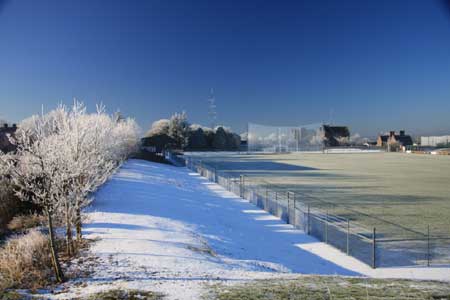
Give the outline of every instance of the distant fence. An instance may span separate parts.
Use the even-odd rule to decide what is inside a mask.
[[[176,154],[171,151],[165,151],[164,154],[164,156],[168,162],[169,161],[172,164],[179,167],[184,166],[185,166],[186,162],[183,157]]]
[[[200,159],[192,157],[185,157],[186,166],[209,180],[218,184],[237,195],[247,200],[268,212],[310,235],[334,247],[374,268],[382,267],[422,265],[428,266],[435,265],[445,265],[450,264],[450,237],[432,235],[429,226],[426,233],[411,230],[401,227],[396,229],[407,231],[409,237],[400,239],[390,238],[390,235],[382,232],[377,232],[376,228],[370,228],[351,219],[330,213],[338,205],[318,200],[299,193],[286,190],[279,190],[269,183],[244,175],[239,176],[218,170],[212,165],[204,162]]]

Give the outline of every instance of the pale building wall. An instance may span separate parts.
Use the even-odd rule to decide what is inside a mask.
[[[445,135],[447,136],[422,136],[421,139],[421,146],[427,146],[434,147],[438,145],[439,144],[446,144],[450,142],[450,135]]]

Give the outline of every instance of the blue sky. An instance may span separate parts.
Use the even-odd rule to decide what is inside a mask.
[[[331,114],[333,123],[348,125],[353,133],[369,136],[392,129],[405,129],[416,134],[450,134],[450,14],[441,1],[428,0],[344,1],[219,1],[199,0],[189,1],[143,0],[139,1],[93,0],[68,1],[52,0],[0,0],[5,3],[0,10],[0,116],[16,122],[41,110],[41,105],[49,109],[60,102],[70,103],[75,96],[93,109],[100,100],[112,111],[120,109],[125,115],[135,117],[144,130],[155,120],[166,117],[175,111],[186,110],[192,122],[208,124],[207,104],[210,88],[215,90],[219,122],[243,132],[248,121],[266,124],[293,125],[329,121]]]

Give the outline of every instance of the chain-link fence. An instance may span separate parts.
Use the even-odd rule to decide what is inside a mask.
[[[271,126],[249,123],[248,126],[248,151],[253,152],[287,152],[310,151],[322,151],[324,147],[323,130],[323,124],[319,123],[293,127],[281,126]]]
[[[186,166],[209,180],[217,183],[229,191],[247,200],[275,216],[313,236],[374,268],[381,267],[422,265],[450,265],[450,236],[433,235],[429,227],[423,232],[416,231],[394,224],[389,224],[393,232],[404,231],[401,238],[394,238],[389,231],[377,232],[375,227],[371,228],[339,213],[343,211],[339,205],[329,203],[298,193],[279,188],[266,182],[243,175],[237,176],[233,174],[218,170],[214,166],[204,162],[200,159],[192,157],[186,157]],[[384,222],[380,218],[377,222]]]

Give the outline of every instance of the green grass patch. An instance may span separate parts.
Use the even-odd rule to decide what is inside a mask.
[[[337,300],[344,299],[371,299],[376,300],[380,299],[411,300],[428,299],[426,300],[445,299],[450,299],[450,285],[446,283],[425,281],[391,280],[386,280],[355,278],[309,276],[306,276],[295,279],[283,280],[260,280],[245,284],[231,286],[221,285],[214,285],[210,294],[204,299],[213,300],[316,300],[333,299]]]

